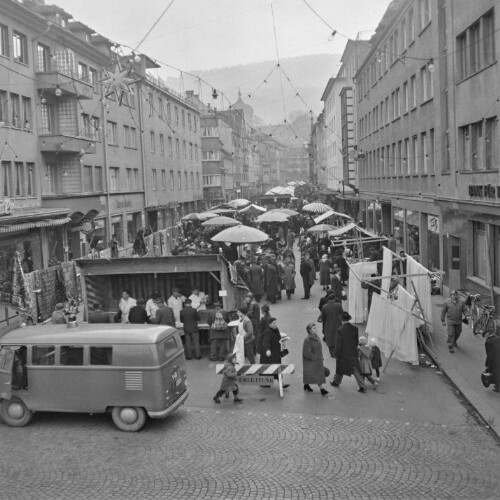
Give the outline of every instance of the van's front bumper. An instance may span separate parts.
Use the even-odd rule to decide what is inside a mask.
[[[173,413],[185,402],[189,394],[187,388],[185,391],[172,405],[165,409],[157,412],[149,411],[147,412],[149,416],[154,419],[159,419],[164,418]]]

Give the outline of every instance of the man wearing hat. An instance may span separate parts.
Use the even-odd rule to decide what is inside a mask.
[[[186,346],[185,344],[186,355],[186,359],[191,359],[192,355],[193,347],[196,359],[200,359],[202,358],[200,350],[199,335],[198,321],[200,321],[200,316],[197,310],[192,307],[192,302],[189,298],[184,301],[184,307],[180,312],[180,322],[183,323],[183,328],[185,336]]]
[[[441,316],[442,325],[447,327],[448,336],[447,340],[449,351],[450,353],[454,353],[454,347],[456,347],[458,339],[462,331],[462,321],[463,315],[468,315],[468,308],[464,301],[459,299],[458,290],[452,290],[450,294],[450,299],[446,300],[442,309]]]
[[[55,307],[55,310],[52,315],[51,319],[51,323],[56,324],[66,324],[67,322],[66,318],[64,314],[64,304],[62,303],[57,303]]]
[[[108,313],[103,311],[102,308],[101,304],[97,302],[93,304],[93,311],[90,313],[89,318],[89,323],[111,323],[113,322],[111,317]]]
[[[364,393],[366,390],[364,379],[361,374],[358,357],[358,353],[359,335],[358,328],[350,323],[351,316],[348,312],[344,311],[340,317],[342,324],[337,333],[336,356],[337,360],[336,367],[336,372],[333,379],[330,384],[335,387],[339,387],[344,375],[351,376],[353,374],[359,387],[359,392]]]

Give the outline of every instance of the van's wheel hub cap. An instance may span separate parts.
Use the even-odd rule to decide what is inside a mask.
[[[132,408],[123,408],[120,412],[120,418],[124,423],[129,424],[134,424],[137,419],[137,415],[138,417],[136,410]]]
[[[23,417],[25,412],[23,406],[20,404],[16,402],[12,403],[8,406],[8,414],[10,417],[15,419],[19,419]]]

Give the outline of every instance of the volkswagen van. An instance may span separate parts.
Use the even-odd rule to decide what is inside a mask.
[[[178,409],[188,397],[184,351],[179,334],[174,327],[119,324],[85,324],[79,325],[75,322],[64,325],[51,324],[22,328],[6,333],[0,340],[0,416],[5,424],[17,427],[28,425],[34,412],[50,411],[56,412],[102,413],[109,412],[116,427],[123,431],[139,431],[144,425],[148,416],[152,418],[164,418]]]

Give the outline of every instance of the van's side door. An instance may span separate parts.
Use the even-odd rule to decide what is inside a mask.
[[[12,394],[12,370],[14,361],[15,351],[8,347],[0,347],[0,399],[10,399]]]

